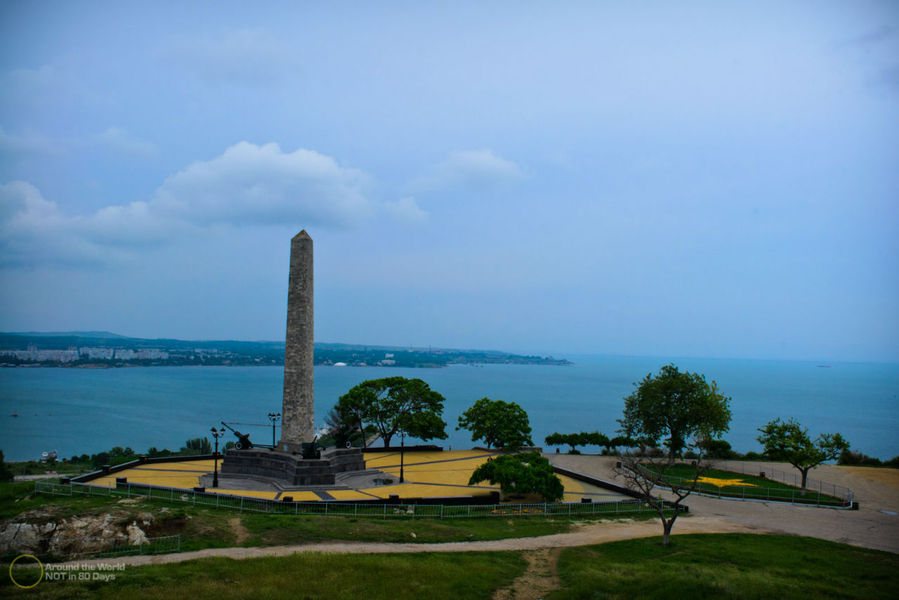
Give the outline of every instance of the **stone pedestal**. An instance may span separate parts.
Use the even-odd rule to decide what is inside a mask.
[[[275,450],[255,448],[246,450],[231,450],[227,452],[221,466],[221,475],[255,478],[265,481],[272,481],[284,486],[331,486],[335,484],[335,475],[345,472],[365,470],[365,465],[362,450],[358,448],[342,449],[331,449],[323,451],[320,459],[304,459],[302,455]]]

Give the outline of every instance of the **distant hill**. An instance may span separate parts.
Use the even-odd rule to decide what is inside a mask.
[[[105,331],[76,331],[72,332],[20,332],[0,333],[0,335],[39,337],[78,337],[96,339],[114,338],[125,339],[129,339],[125,336]]]
[[[284,360],[284,341],[191,340],[131,338],[108,332],[0,332],[0,366],[53,366],[86,367],[212,365],[282,365]],[[331,343],[315,343],[315,365],[422,367],[441,367],[457,364],[524,364],[567,365],[570,361],[549,357],[517,355],[493,350],[459,350],[455,349]]]

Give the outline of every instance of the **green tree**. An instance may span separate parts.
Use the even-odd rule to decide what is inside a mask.
[[[181,448],[181,453],[189,455],[200,454],[212,454],[212,445],[208,438],[204,437],[202,438],[195,438],[186,441],[185,446]]]
[[[838,458],[842,452],[849,449],[850,445],[839,433],[819,435],[814,441],[810,438],[806,429],[793,419],[782,423],[779,417],[757,430],[762,434],[757,439],[764,447],[764,454],[772,459],[787,462],[799,470],[802,476],[801,487],[806,488],[807,476],[810,469],[826,461]]]
[[[458,417],[457,430],[464,429],[471,431],[472,441],[483,440],[488,448],[494,447],[499,448],[514,449],[533,444],[530,436],[531,430],[527,413],[517,403],[490,399],[485,397],[477,401]]]
[[[692,463],[693,477],[664,477],[666,466],[649,457],[638,458],[631,456],[623,456],[614,470],[616,477],[624,479],[625,486],[638,494],[643,501],[656,512],[663,527],[662,546],[669,546],[671,532],[680,512],[686,512],[683,503],[690,494],[697,489],[700,477],[707,469],[702,460],[702,454]],[[675,500],[665,500],[658,491],[668,491]]]
[[[581,432],[579,433],[567,433],[569,434],[555,433],[551,434],[544,439],[546,444],[552,446],[568,445],[570,447],[569,454],[577,453],[576,446],[594,445],[606,448],[610,448],[610,441],[608,437],[599,432]]]
[[[366,424],[372,426],[382,439],[385,447],[389,446],[393,436],[401,429],[411,436],[422,440],[447,439],[442,413],[445,400],[442,395],[430,389],[427,383],[420,379],[411,379],[398,376],[366,381],[352,388],[340,398],[336,407],[340,422],[357,429],[364,440]]]
[[[321,446],[326,447],[332,445],[338,448],[344,448],[348,443],[352,446],[363,447],[366,434],[374,433],[374,429],[370,426],[362,432],[357,426],[358,418],[343,419],[336,405],[326,414],[325,423],[327,427],[327,432],[318,442]]]
[[[707,383],[703,375],[680,371],[672,364],[661,368],[657,376],[649,374],[639,384],[635,384],[636,390],[626,398],[623,419],[618,420],[622,427],[620,431],[630,438],[647,438],[655,445],[663,437],[668,448],[670,464],[687,446],[694,446],[701,441],[717,438],[728,431],[731,418],[730,398],[723,396],[718,390],[716,382]]]
[[[0,450],[0,481],[5,482],[13,480],[14,476],[12,472],[8,467],[5,462],[4,455],[2,450]]]
[[[474,485],[486,480],[493,484],[499,484],[504,496],[515,494],[538,494],[547,502],[551,502],[561,499],[564,493],[564,489],[560,479],[555,475],[549,461],[536,452],[500,456],[489,460],[475,469],[470,478],[469,485]]]

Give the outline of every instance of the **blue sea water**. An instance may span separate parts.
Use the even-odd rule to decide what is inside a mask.
[[[446,397],[445,414],[449,439],[439,443],[457,448],[473,445],[466,431],[455,431],[458,415],[480,397],[518,402],[528,412],[537,444],[549,433],[598,430],[610,434],[617,429],[625,398],[633,389],[633,383],[671,361],[682,369],[706,374],[732,401],[733,420],[726,438],[738,451],[760,450],[756,429],[775,417],[796,417],[812,434],[839,431],[850,441],[853,449],[884,459],[899,455],[899,364],[834,363],[826,367],[811,362],[627,357],[569,356],[572,366],[502,365],[458,366],[441,369],[415,369],[368,367],[315,367],[316,426],[323,425],[324,415],[347,389],[364,380],[395,375],[421,378]],[[280,412],[283,369],[276,367],[153,367],[94,370],[51,368],[0,368],[0,446],[9,461],[36,459],[42,451],[57,450],[61,456],[100,452],[116,445],[130,446],[141,453],[151,447],[178,449],[187,439],[202,436],[221,421],[265,424],[267,412]],[[244,427],[257,442],[271,441],[271,427]]]

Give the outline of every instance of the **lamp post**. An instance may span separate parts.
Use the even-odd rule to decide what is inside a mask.
[[[214,474],[212,487],[217,489],[218,485],[218,474],[217,470],[218,448],[219,439],[223,436],[225,432],[225,428],[217,429],[212,426],[211,432],[215,440],[214,465]]]
[[[271,421],[273,430],[272,431],[272,447],[274,448],[276,445],[276,426],[277,422],[281,419],[281,413],[268,413],[268,417]]]
[[[401,429],[396,433],[399,433],[401,437],[401,464],[400,479],[400,483],[404,483],[404,441],[406,434],[405,430]]]

